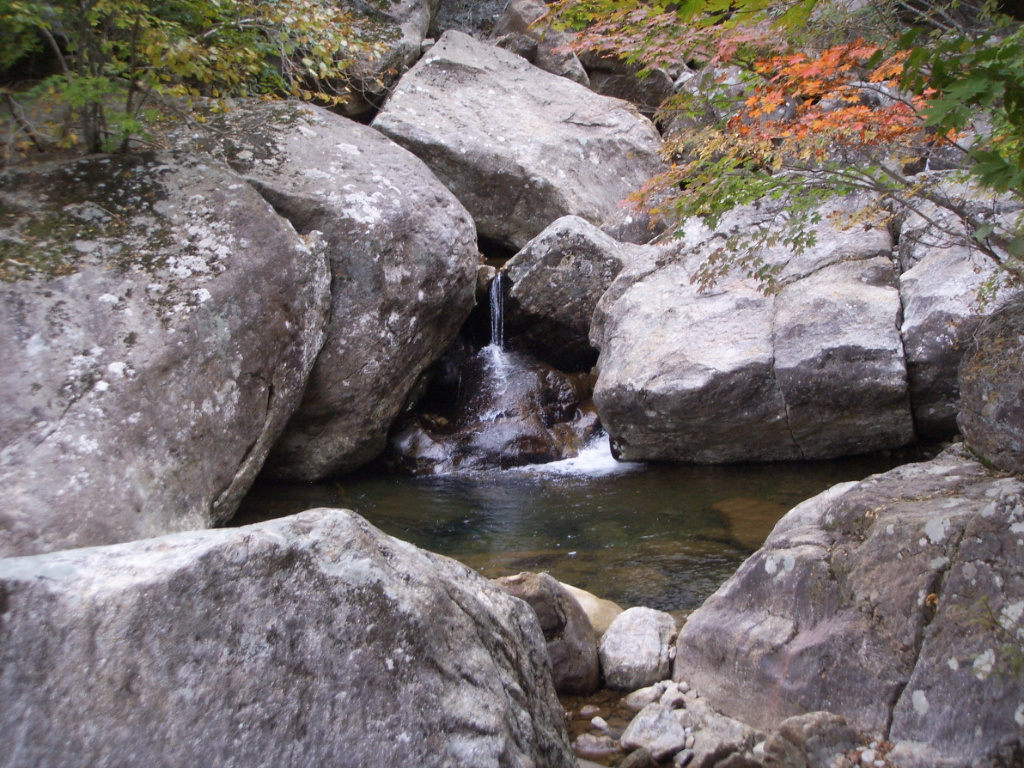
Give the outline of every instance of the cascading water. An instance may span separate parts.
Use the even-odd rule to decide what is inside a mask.
[[[484,350],[489,358],[496,383],[502,392],[507,385],[508,369],[508,361],[504,349],[503,273],[499,270],[490,285],[489,292],[491,339],[490,343]],[[493,418],[496,414],[489,414],[489,418]]]
[[[503,308],[504,276],[499,272],[489,286],[490,343],[475,353],[468,351],[458,364],[458,390],[454,397],[438,397],[432,402],[445,404],[438,411],[422,411],[391,437],[390,445],[394,463],[422,474],[509,467],[552,462],[575,456],[596,428],[597,417],[589,403],[590,383],[585,374],[566,374],[517,351],[505,349]]]
[[[499,270],[490,285],[489,292],[491,336],[491,345],[500,350],[504,350],[504,328],[503,305],[503,273]]]

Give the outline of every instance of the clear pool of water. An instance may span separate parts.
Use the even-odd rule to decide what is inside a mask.
[[[591,445],[576,459],[525,468],[427,477],[363,474],[323,483],[293,485],[257,485],[246,498],[231,525],[243,525],[322,506],[352,508],[387,533],[432,551],[456,558],[489,577],[543,569],[559,579],[625,605],[644,605],[673,612],[697,608],[756,548],[787,509],[837,483],[888,470],[898,463],[891,457],[878,456],[805,463],[735,465],[718,467],[617,463],[610,455],[606,438]]]

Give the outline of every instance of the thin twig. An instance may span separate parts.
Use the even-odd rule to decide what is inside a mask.
[[[29,138],[40,153],[46,152],[49,147],[48,142],[39,134],[34,129],[25,117],[20,106],[15,100],[9,91],[3,90],[4,101],[9,110],[12,117],[17,125]]]

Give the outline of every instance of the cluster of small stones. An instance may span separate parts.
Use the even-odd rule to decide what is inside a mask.
[[[573,745],[576,755],[584,759],[605,758],[623,753],[641,753],[634,761],[646,755],[656,763],[674,766],[689,766],[694,758],[695,734],[686,709],[686,694],[691,693],[688,685],[667,680],[637,690],[624,697],[622,705],[636,714],[625,729],[614,728],[598,713],[590,721],[593,732],[579,735]]]
[[[685,682],[666,680],[635,690],[622,698],[615,714],[595,704],[583,704],[578,710],[565,713],[568,719],[589,720],[589,731],[579,735],[571,745],[583,768],[606,764],[627,768],[747,768],[797,765],[782,758],[787,751],[785,724],[776,732],[766,734],[717,713]],[[827,726],[849,734],[845,746],[842,738],[837,739],[837,750],[826,758],[828,768],[897,768],[887,757],[893,746],[892,742],[855,733],[838,717],[824,715],[832,720]],[[627,723],[617,713],[623,709],[636,714]],[[823,764],[810,757],[802,764],[816,767]],[[815,713],[791,720],[805,720],[825,713]]]

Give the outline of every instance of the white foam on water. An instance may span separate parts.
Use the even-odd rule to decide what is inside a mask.
[[[607,434],[602,432],[594,437],[584,446],[576,457],[548,463],[523,466],[510,471],[567,476],[601,476],[633,471],[644,468],[645,464],[634,462],[620,462],[612,456],[610,440]]]

